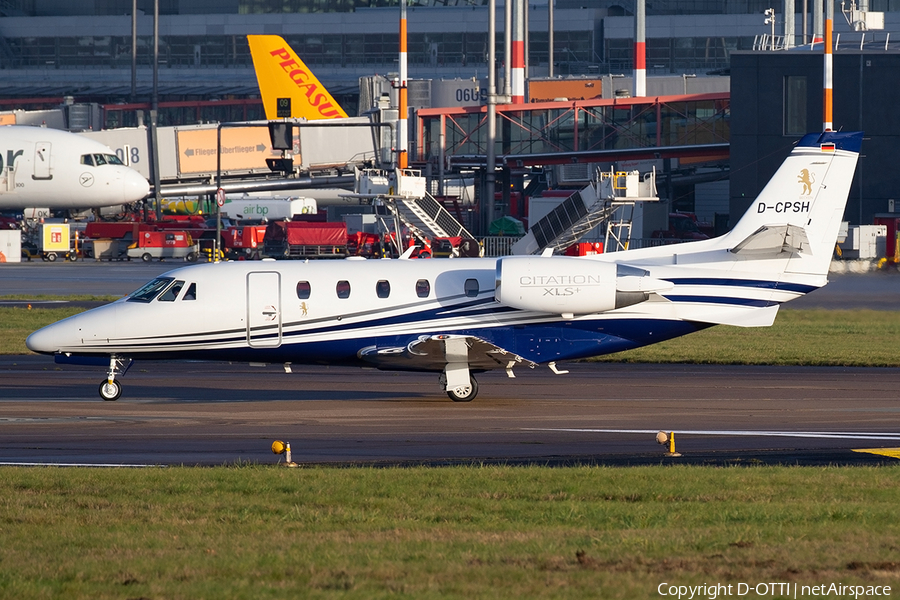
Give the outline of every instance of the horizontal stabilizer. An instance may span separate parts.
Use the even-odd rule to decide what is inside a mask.
[[[757,258],[766,256],[777,257],[784,254],[798,253],[811,254],[810,245],[806,232],[802,227],[791,225],[767,225],[761,227],[730,250],[733,253]]]
[[[721,325],[728,325],[740,327],[768,327],[773,324],[779,308],[779,305],[749,309],[744,307],[724,306],[712,306],[699,304],[689,307],[679,307],[679,314],[684,320]]]

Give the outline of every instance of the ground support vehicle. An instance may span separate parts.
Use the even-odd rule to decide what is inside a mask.
[[[264,240],[264,256],[279,259],[336,258],[345,258],[348,254],[348,240],[346,224],[334,222],[303,222],[275,221],[268,224]]]
[[[181,258],[189,262],[196,262],[199,254],[199,246],[193,240],[188,232],[174,230],[172,231],[145,231],[140,233],[137,240],[128,247],[127,253],[128,259],[137,258],[147,262],[155,258],[161,260],[168,258]]]
[[[222,231],[222,247],[224,255],[231,260],[245,259],[260,259],[265,241],[266,225],[248,225],[246,226],[231,226]]]

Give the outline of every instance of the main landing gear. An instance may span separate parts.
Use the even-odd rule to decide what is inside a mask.
[[[444,370],[439,380],[443,388],[453,402],[470,402],[476,397],[478,389],[477,382],[470,372],[468,362],[468,353],[469,345],[464,337],[444,337],[444,352],[446,363]]]
[[[130,367],[133,361],[130,359],[111,354],[109,369],[107,377],[99,386],[99,394],[104,401],[114,401],[118,399],[122,392],[122,387],[120,383],[114,380],[116,375],[124,375]]]
[[[477,382],[473,376],[470,376],[470,381],[469,385],[464,385],[451,389],[447,389],[447,393],[451,400],[455,402],[470,402],[476,397],[478,390],[478,386]]]
[[[450,399],[455,402],[470,402],[475,398],[478,392],[478,384],[473,375],[469,375],[469,384],[464,383],[453,386],[448,385],[446,373],[442,373],[439,379],[439,383],[446,392]]]

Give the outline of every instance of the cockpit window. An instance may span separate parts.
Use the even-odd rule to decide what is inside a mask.
[[[182,300],[185,301],[196,300],[196,283],[191,283],[188,288]]]
[[[184,281],[178,280],[167,289],[163,294],[159,296],[159,301],[163,302],[172,302],[176,300],[180,292],[184,285]]]
[[[98,154],[89,155],[91,154],[82,155],[81,159],[81,163],[87,165],[99,166],[108,164],[115,165],[124,165],[121,159],[115,154]]]
[[[138,302],[149,303],[162,291],[167,288],[174,278],[166,277],[159,277],[148,283],[130,295],[126,300],[130,302]]]

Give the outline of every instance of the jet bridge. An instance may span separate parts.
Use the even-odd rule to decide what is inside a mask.
[[[598,171],[593,181],[583,189],[573,193],[548,214],[531,226],[529,232],[512,247],[511,251],[515,256],[542,253],[549,249],[558,254],[596,227],[606,223],[605,251],[627,250],[631,234],[631,225],[635,202],[658,201],[655,169],[642,176],[637,172]]]

